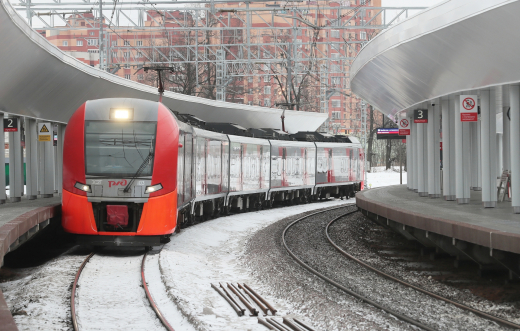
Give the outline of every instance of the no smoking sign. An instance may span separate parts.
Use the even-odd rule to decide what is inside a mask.
[[[478,96],[476,95],[460,95],[460,118],[461,122],[473,122],[478,120],[477,104],[477,100]]]
[[[399,120],[398,127],[399,125],[399,135],[402,136],[410,135],[410,123],[408,119],[404,118],[404,119]]]

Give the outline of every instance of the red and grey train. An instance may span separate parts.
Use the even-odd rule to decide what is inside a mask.
[[[209,131],[182,122],[171,110],[161,103],[127,98],[123,99],[104,99],[87,101],[72,116],[67,126],[64,138],[62,216],[62,224],[65,231],[76,234],[80,242],[97,245],[150,246],[168,242],[171,235],[184,224],[198,220],[203,220],[223,214],[271,207],[274,202],[301,203],[328,197],[349,197],[363,188],[363,151],[358,141],[353,138],[348,142],[330,142],[296,141],[256,138]]]

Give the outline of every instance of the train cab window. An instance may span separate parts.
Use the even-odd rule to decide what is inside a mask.
[[[86,174],[89,175],[122,177],[123,176],[132,176],[140,171],[140,176],[151,176],[153,167],[156,130],[156,122],[145,122],[123,121],[119,122],[111,121],[85,121],[85,160]]]

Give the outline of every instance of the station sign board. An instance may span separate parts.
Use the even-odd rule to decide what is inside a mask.
[[[3,122],[4,126],[4,132],[17,132],[18,130],[18,118],[4,118]]]
[[[45,122],[43,123],[38,123],[38,141],[43,142],[50,142],[52,141],[51,136],[52,132],[51,130],[52,128],[51,123]]]
[[[414,123],[428,123],[428,110],[426,109],[418,109],[414,110]]]
[[[476,122],[478,119],[478,110],[477,101],[478,95],[460,95],[460,118],[461,122]]]
[[[378,128],[377,131],[377,139],[402,139],[403,137],[399,135],[399,129],[397,128]]]
[[[403,136],[410,135],[410,122],[407,118],[403,118],[398,121],[399,131],[398,135]]]

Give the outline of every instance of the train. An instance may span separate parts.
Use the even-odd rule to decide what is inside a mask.
[[[299,204],[329,198],[349,198],[363,188],[363,167],[364,151],[356,137],[324,135],[314,132],[301,132],[290,135],[275,129],[246,129],[231,123],[206,123],[189,115],[176,113],[160,102],[128,98],[88,100],[78,108],[69,120],[64,136],[63,153],[62,226],[66,232],[74,234],[79,243],[106,246],[155,246],[169,242],[171,235],[187,224],[203,221],[226,214],[269,208],[276,204]]]

